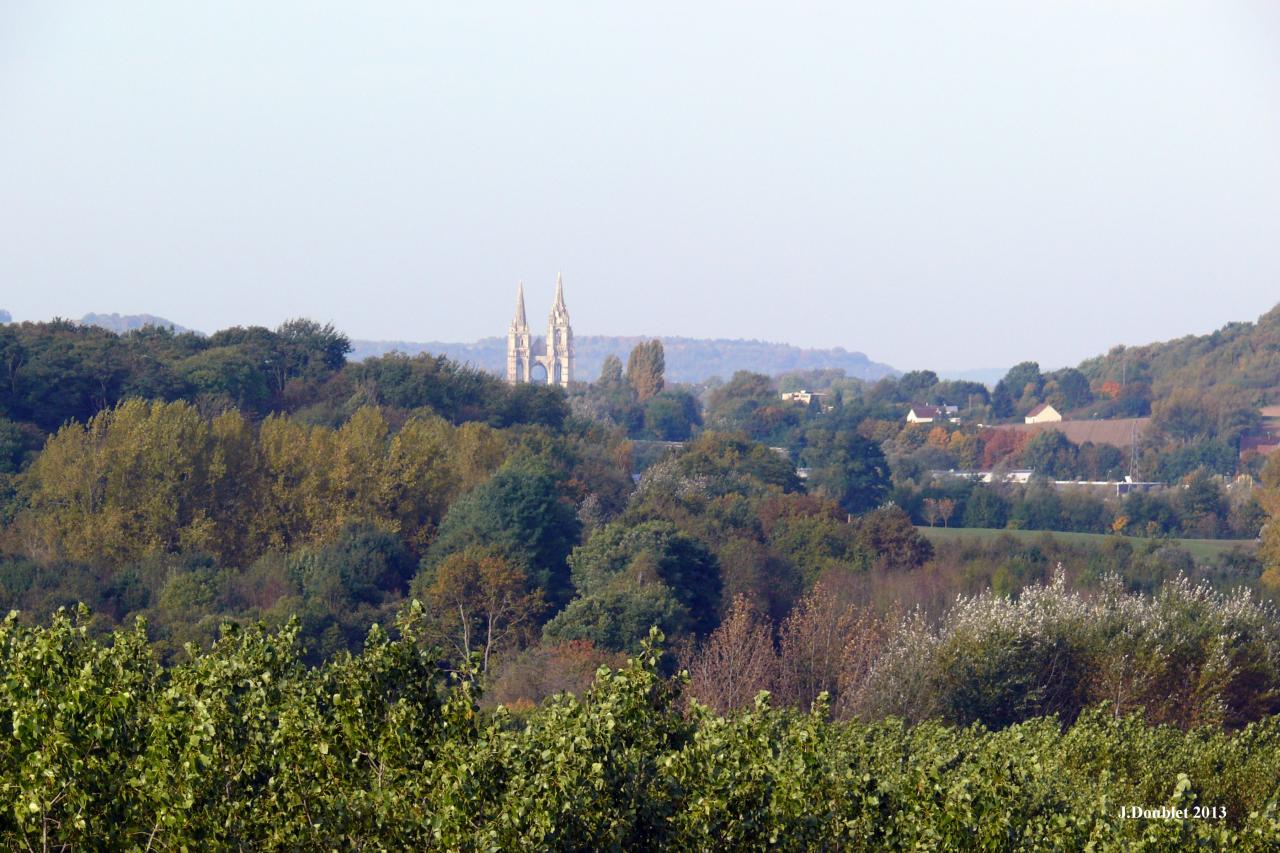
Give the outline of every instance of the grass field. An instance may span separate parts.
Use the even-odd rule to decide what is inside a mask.
[[[1086,533],[978,528],[948,528],[920,526],[919,531],[932,541],[937,543],[968,538],[991,539],[1007,534],[1024,539],[1034,539],[1048,535],[1060,541],[1072,544],[1089,545],[1102,544],[1111,537],[1107,535]],[[1198,561],[1213,562],[1222,554],[1238,547],[1250,551],[1256,550],[1258,544],[1252,540],[1181,539],[1174,539],[1181,545]],[[1135,545],[1148,541],[1144,539],[1129,537]]]

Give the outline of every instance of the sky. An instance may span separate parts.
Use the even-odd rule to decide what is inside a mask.
[[[1057,368],[1111,348],[1198,333],[1262,314],[1280,300],[1280,3],[1079,0],[942,3],[575,2],[81,2],[0,0],[0,306],[22,321],[97,312],[152,313],[204,331],[309,316],[364,339],[467,341],[506,333],[517,280],[524,280],[531,324],[542,324],[560,271],[576,334],[749,338],[857,350],[902,369],[999,367],[1030,358]]]

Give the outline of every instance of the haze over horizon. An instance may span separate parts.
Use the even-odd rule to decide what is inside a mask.
[[[0,8],[0,112],[18,133],[0,134],[0,305],[20,320],[98,312],[151,313],[203,330],[310,315],[361,339],[467,341],[505,333],[517,279],[524,279],[531,323],[542,325],[559,269],[578,334],[747,338],[855,350],[904,370],[999,367],[1030,358],[1054,368],[1124,345],[1206,333],[1232,320],[1253,320],[1280,300],[1280,8],[1266,2],[1085,4],[809,4],[784,10],[758,3],[616,7],[387,4],[355,11],[341,4],[112,4],[110,8],[47,1]]]

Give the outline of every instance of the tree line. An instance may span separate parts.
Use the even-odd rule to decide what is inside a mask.
[[[1082,713],[1069,725],[1049,716],[995,730],[928,723],[828,721],[825,693],[806,712],[778,708],[761,692],[741,711],[725,716],[688,699],[684,677],[662,677],[657,632],[625,666],[602,669],[579,698],[566,693],[520,717],[479,708],[476,684],[441,673],[421,630],[420,612],[409,610],[392,636],[375,629],[359,655],[344,655],[315,669],[302,665],[291,628],[275,635],[248,629],[179,664],[158,665],[141,629],[96,640],[69,614],[59,614],[48,627],[24,627],[10,617],[0,624],[0,731],[0,780],[12,803],[0,816],[0,839],[15,850],[75,846],[303,849],[366,847],[539,849],[714,848],[992,849],[1010,847],[1082,849],[1089,845],[1270,850],[1280,833],[1275,791],[1279,781],[1280,724],[1275,716],[1232,733],[1203,730],[1187,733],[1105,705]],[[1121,805],[1183,810],[1167,820],[1125,819]]]

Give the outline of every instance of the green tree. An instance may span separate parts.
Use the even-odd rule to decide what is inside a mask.
[[[800,422],[802,416],[798,407],[781,402],[771,379],[765,375],[738,370],[730,381],[712,390],[708,399],[706,420],[710,428],[722,431],[741,431],[753,440],[783,442]]]
[[[921,370],[905,373],[897,382],[897,393],[902,402],[919,402],[928,398],[939,383],[938,375],[930,370]]]
[[[973,528],[1004,528],[1007,522],[1009,508],[1008,501],[993,488],[980,483],[970,493],[964,505],[962,526]]]
[[[300,551],[293,562],[293,569],[305,594],[312,595],[336,594],[335,605],[344,602],[378,603],[389,597],[393,599],[402,596],[417,568],[415,560],[399,538],[368,524],[352,524],[343,530],[336,541],[325,547]]]
[[[1050,429],[1040,432],[1033,436],[1022,453],[1021,464],[1038,475],[1054,479],[1073,479],[1077,476],[1078,462],[1078,448],[1073,444],[1059,431]]]
[[[516,462],[507,464],[490,479],[458,498],[448,510],[426,558],[427,567],[435,567],[447,556],[474,546],[492,547],[526,574],[534,588],[541,590],[545,600],[554,608],[562,606],[569,599],[571,588],[567,558],[579,536],[580,526],[573,504],[561,495],[558,481],[545,467],[536,463]]]
[[[624,383],[622,362],[617,355],[610,353],[603,361],[600,374],[596,384],[603,389],[615,389],[621,387]]]
[[[688,628],[701,635],[709,633],[718,621],[722,582],[718,563],[712,553],[699,542],[681,533],[671,523],[654,521],[635,525],[618,522],[597,529],[587,542],[575,549],[569,560],[574,586],[580,597],[588,598],[599,592],[616,589],[612,582],[620,576],[642,585],[646,582],[661,582],[687,611],[690,620]],[[642,626],[646,634],[649,626]],[[637,642],[644,637],[632,638]]]
[[[1051,374],[1063,398],[1062,402],[1065,409],[1077,409],[1090,403],[1093,399],[1088,378],[1079,370],[1075,368],[1066,368]]]
[[[22,469],[39,448],[39,432],[31,427],[0,417],[0,475],[15,473]]]
[[[557,431],[562,428],[569,411],[564,390],[558,386],[523,383],[506,387],[503,393],[496,396],[496,402],[490,406],[491,413],[488,419],[490,425],[501,428],[521,424],[543,425]]]
[[[1202,396],[1192,389],[1176,389],[1169,396],[1158,402],[1152,407],[1152,427],[1169,440],[1182,445],[1208,438],[1214,433],[1215,421]]]
[[[875,556],[881,568],[898,569],[920,568],[933,554],[933,547],[913,526],[909,515],[898,506],[888,506],[869,512],[859,519],[858,530],[859,543]]]
[[[691,436],[695,427],[700,424],[701,419],[697,401],[692,395],[686,392],[666,391],[651,398],[644,404],[644,419],[645,431],[660,440],[673,441],[685,441]]]
[[[986,386],[978,382],[959,380],[940,381],[925,402],[956,405],[963,409],[967,409],[988,404],[990,400],[990,392]]]
[[[689,617],[687,609],[668,586],[655,578],[651,572],[640,571],[639,578],[619,573],[591,594],[576,598],[547,623],[544,629],[544,637],[551,642],[587,641],[598,648],[613,651],[637,652],[643,639],[652,628],[678,635],[688,631]],[[643,556],[634,568],[643,569],[650,559]]]
[[[888,494],[890,485],[889,465],[879,445],[855,432],[814,430],[806,434],[808,445],[803,452],[803,457],[811,467],[808,483],[820,493],[836,501],[847,513],[860,514],[881,505]]]
[[[1009,417],[1018,412],[1030,409],[1039,398],[1044,380],[1037,362],[1027,361],[1018,364],[1011,368],[997,384],[992,397],[992,404],[998,417]]]
[[[788,457],[741,435],[708,430],[703,432],[685,446],[674,462],[677,472],[701,480],[712,494],[723,495],[732,493],[757,495],[774,490],[786,492],[799,492],[803,488],[794,466]]]
[[[255,412],[264,412],[268,410],[270,394],[266,379],[252,359],[238,347],[226,346],[207,349],[177,363],[176,368],[178,374],[198,398],[206,398],[215,403]]]

